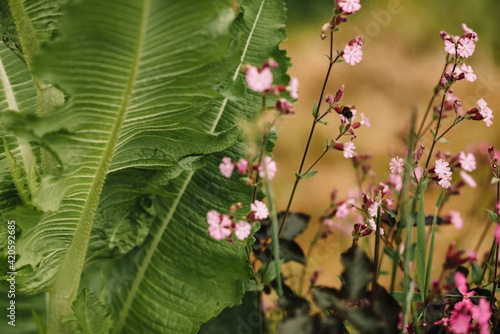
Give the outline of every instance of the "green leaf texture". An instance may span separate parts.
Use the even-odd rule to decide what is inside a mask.
[[[52,84],[64,92],[67,103],[42,117],[6,111],[2,116],[3,131],[11,131],[21,140],[46,148],[59,164],[57,172],[41,175],[39,188],[33,196],[34,205],[45,213],[38,223],[26,226],[18,243],[19,292],[33,294],[50,289],[62,294],[73,293],[64,276],[72,271],[73,263],[80,260],[82,244],[88,244],[87,262],[80,287],[89,286],[96,295],[101,283],[105,284],[107,301],[113,309],[115,333],[196,333],[202,323],[217,315],[223,308],[239,304],[251,274],[242,243],[217,242],[209,237],[205,215],[211,209],[227,211],[230,205],[238,201],[249,202],[252,191],[236,178],[228,180],[220,175],[218,165],[223,156],[242,157],[246,154],[238,129],[241,120],[254,118],[261,109],[259,94],[242,89],[244,80],[241,68],[244,63],[258,65],[272,56],[281,63],[275,73],[275,81],[286,84],[287,59],[277,46],[286,37],[284,29],[285,15],[282,1],[272,0],[241,1],[236,17],[230,0],[199,1],[128,0],[85,0],[70,4],[63,12],[54,42],[43,45],[41,55],[33,59],[33,72],[40,80]]]

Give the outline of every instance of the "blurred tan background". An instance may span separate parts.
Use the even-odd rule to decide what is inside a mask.
[[[341,31],[335,34],[335,48],[341,50],[349,40],[361,34],[364,38],[362,63],[353,66],[343,63],[335,65],[326,92],[334,94],[342,83],[346,87],[342,103],[356,106],[359,116],[362,112],[371,120],[372,128],[361,127],[357,130],[356,151],[360,153],[371,152],[374,180],[386,183],[389,175],[389,160],[396,155],[403,156],[403,143],[400,139],[408,125],[412,111],[417,111],[417,125],[422,118],[440,76],[446,56],[439,32],[445,30],[452,35],[462,35],[462,22],[478,33],[479,38],[474,55],[468,61],[478,78],[474,83],[459,81],[454,89],[465,110],[472,108],[480,98],[484,98],[494,113],[493,125],[488,128],[483,121],[468,121],[457,126],[445,137],[452,144],[439,144],[436,149],[456,154],[463,150],[474,152],[478,161],[478,170],[471,174],[479,185],[476,189],[465,187],[462,194],[446,204],[442,211],[445,216],[451,209],[460,211],[464,220],[464,228],[458,231],[452,226],[441,226],[435,243],[439,246],[435,253],[433,277],[438,275],[450,240],[456,240],[458,248],[474,249],[488,220],[485,208],[492,209],[495,187],[490,185],[491,174],[486,163],[487,155],[485,147],[493,145],[500,149],[500,3],[492,0],[471,2],[466,0],[442,1],[427,0],[423,1],[398,0],[362,2],[362,9],[349,17],[349,21],[341,25]],[[300,80],[300,97],[296,105],[296,115],[287,117],[281,126],[275,152],[279,172],[273,181],[279,210],[285,209],[294,180],[294,174],[298,169],[312,121],[311,113],[314,103],[318,99],[328,64],[328,40],[322,41],[320,37],[321,25],[330,20],[333,7],[333,1],[311,1],[289,0],[288,41],[282,45],[293,62],[289,73]],[[303,212],[312,215],[309,229],[298,239],[305,251],[317,228],[318,219],[328,206],[330,193],[334,188],[338,189],[338,201],[347,198],[348,192],[356,188],[353,165],[337,151],[330,151],[315,169],[320,172],[314,177],[300,182],[291,210]],[[350,246],[352,239],[348,233],[336,232],[327,239],[320,241],[309,260],[308,274],[320,267],[323,271],[317,283],[337,287],[340,281],[334,276],[341,273],[340,254]],[[331,114],[328,119],[329,126],[318,126],[307,161],[306,166],[316,159],[325,147],[325,138],[332,139],[338,135],[339,116]],[[301,266],[288,265],[289,280],[294,287],[301,270]],[[432,215],[437,191],[431,190],[427,198],[426,215]],[[491,245],[493,228],[491,228],[478,257]],[[352,221],[342,224],[348,231],[352,229]],[[483,161],[475,148],[480,144]],[[423,142],[429,150],[431,141]],[[370,249],[373,239],[371,234]]]

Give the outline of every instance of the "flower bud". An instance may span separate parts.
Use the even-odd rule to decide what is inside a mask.
[[[478,113],[479,109],[478,111],[478,108],[475,107],[467,111],[467,114],[474,114]]]
[[[457,116],[461,117],[463,114],[463,112],[461,103],[458,99],[454,101],[453,106],[454,109],[457,115]]]
[[[331,29],[331,24],[332,23],[328,22],[326,23],[322,26],[321,33],[321,37],[323,40],[327,38],[327,34],[326,36],[327,31]]]
[[[334,148],[340,151],[343,151],[344,147],[345,146],[341,143],[336,143],[334,146]]]
[[[335,106],[334,109],[338,114],[342,114],[342,108],[339,106]]]
[[[491,161],[492,159],[493,161],[495,154],[495,150],[494,146],[490,146],[489,148],[488,146],[488,153]]]
[[[473,120],[482,120],[484,119],[483,115],[479,114],[481,113],[477,113],[475,114],[470,118]]]
[[[270,59],[265,62],[264,63],[262,67],[263,68],[269,67],[273,69],[278,67],[278,63],[273,59]]]
[[[337,91],[335,95],[334,101],[332,102],[336,103],[340,101],[342,99],[345,86],[343,83],[340,88]]]
[[[423,146],[422,144],[416,151],[414,156],[415,162],[416,163],[422,158],[425,148],[424,144]]]
[[[351,125],[351,129],[356,129],[360,127],[361,125],[361,123],[360,122],[356,122]]]
[[[276,104],[275,108],[282,114],[286,115],[287,114],[294,114],[293,105],[287,100],[282,98],[277,101]]]

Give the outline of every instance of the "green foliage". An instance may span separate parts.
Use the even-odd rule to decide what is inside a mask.
[[[273,56],[281,65],[274,73],[277,82],[285,83],[288,59],[277,46],[286,37],[284,29],[285,13],[282,0],[242,0],[236,16],[230,0],[200,1],[105,1],[89,0],[62,5],[57,1],[43,1],[34,6],[31,0],[2,2],[2,10],[10,7],[17,29],[13,31],[11,16],[6,17],[6,28],[27,57],[28,67],[3,44],[0,49],[2,75],[0,135],[5,143],[0,150],[0,197],[3,219],[19,219],[20,237],[17,243],[18,293],[32,295],[50,290],[50,296],[68,296],[60,300],[52,297],[48,306],[55,318],[49,318],[49,333],[76,330],[76,323],[61,325],[61,321],[71,316],[72,303],[82,332],[170,332],[195,333],[202,323],[213,317],[226,307],[239,304],[251,275],[243,245],[217,242],[209,237],[205,215],[210,209],[224,211],[233,203],[251,199],[251,191],[245,185],[221,176],[217,168],[222,156],[245,157],[242,137],[237,127],[241,119],[253,119],[261,108],[258,94],[241,88],[244,78],[240,68],[246,63],[256,65]],[[93,297],[104,285],[105,304],[112,309],[113,320],[98,321],[92,313],[105,307]],[[99,322],[104,327],[84,326],[89,320]],[[77,293],[82,287],[90,288],[74,302]]]

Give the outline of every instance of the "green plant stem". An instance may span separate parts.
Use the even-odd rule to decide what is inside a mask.
[[[301,161],[299,169],[288,201],[287,206],[279,227],[279,234],[281,234],[283,227],[289,213],[291,206],[298,184],[301,179],[298,175],[302,174],[305,162],[316,126],[318,122],[318,117],[323,98],[325,92],[326,86],[330,76],[332,68],[334,63],[338,60],[339,56],[333,59],[333,31],[331,31],[330,36],[330,52],[329,63],[327,71],[320,94],[318,104],[315,112],[314,117],[309,135],[303,155]]]

